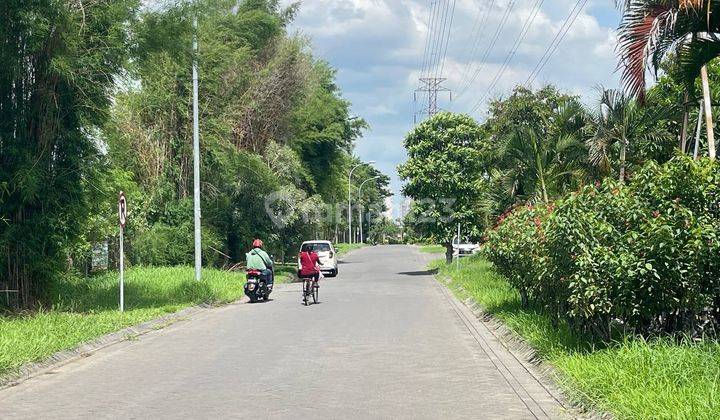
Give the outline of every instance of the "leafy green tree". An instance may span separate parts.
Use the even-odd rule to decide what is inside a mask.
[[[491,101],[487,121],[482,125],[487,135],[499,139],[495,146],[500,147],[499,142],[516,129],[531,129],[542,137],[546,137],[554,128],[553,124],[561,108],[570,106],[573,102],[577,103],[577,98],[559,91],[551,84],[534,91],[518,85],[508,98]]]
[[[386,217],[382,217],[371,227],[368,238],[371,243],[380,244],[390,244],[399,242],[399,236],[401,233],[401,229],[395,221]]]
[[[315,63],[305,99],[293,113],[292,120],[294,135],[289,144],[300,156],[305,166],[309,170],[312,182],[311,192],[321,194],[326,201],[332,202],[337,198],[334,193],[346,183],[349,161],[348,157],[354,146],[355,141],[369,125],[364,120],[350,115],[350,103],[341,98],[339,90],[334,81],[335,71],[322,61]]]
[[[347,168],[354,142],[368,124],[351,115],[349,102],[343,99],[335,82],[335,71],[326,63],[315,59],[305,38],[286,35],[286,27],[297,9],[296,4],[283,9],[275,0],[202,0],[191,6],[186,3],[170,3],[144,11],[132,28],[136,41],[135,58],[128,70],[128,78],[116,99],[112,120],[105,128],[110,157],[116,165],[130,170],[143,191],[147,230],[156,224],[182,226],[192,223],[192,212],[188,211],[192,184],[191,51],[193,15],[198,14],[201,128],[201,170],[204,230],[223,241],[220,251],[234,261],[241,260],[252,238],[261,237],[280,255],[295,247],[301,238],[337,229],[340,220],[323,218],[306,221],[298,217],[278,228],[264,206],[265,197],[278,192],[293,198],[298,208],[324,208],[323,202],[342,203],[347,195]],[[176,239],[178,243],[187,244],[185,237]],[[175,255],[189,255],[190,250]]]
[[[479,236],[478,219],[476,204],[480,197],[485,183],[483,175],[483,156],[487,151],[480,126],[469,116],[447,113],[440,113],[417,126],[406,138],[404,143],[409,155],[408,161],[399,167],[400,177],[407,182],[403,189],[403,193],[414,200],[414,207],[421,218],[415,222],[422,225],[422,232],[427,239],[431,237],[446,246],[446,259],[449,264],[452,259],[452,239],[456,232],[458,223],[463,224],[465,232],[469,230],[470,236]]]
[[[30,306],[48,281],[67,266],[67,251],[79,239],[91,209],[88,192],[94,187],[93,169],[101,158],[97,145],[98,129],[104,124],[110,104],[110,94],[128,56],[128,34],[126,29],[138,6],[138,0],[101,0],[85,2],[7,0],[0,5],[0,60],[3,66],[0,75],[0,217],[4,220],[0,234],[0,248],[4,254],[0,260],[0,272],[6,273],[6,283],[0,287],[19,290],[19,306]]]

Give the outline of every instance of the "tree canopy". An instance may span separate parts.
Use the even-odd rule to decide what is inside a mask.
[[[483,170],[484,155],[488,150],[481,132],[481,128],[470,116],[446,113],[441,113],[425,121],[408,134],[404,143],[409,155],[408,161],[399,167],[400,177],[407,182],[403,188],[403,193],[414,200],[414,212],[417,217],[415,223],[424,234],[445,245],[449,256],[452,252],[451,242],[456,233],[458,223],[474,230],[477,236],[478,223],[475,207],[480,198],[485,185]]]

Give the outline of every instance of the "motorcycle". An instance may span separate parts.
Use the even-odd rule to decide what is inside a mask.
[[[258,270],[247,270],[247,280],[244,289],[246,295],[250,300],[251,303],[255,303],[262,299],[268,302],[272,289],[272,284],[268,285],[262,277],[262,273]]]

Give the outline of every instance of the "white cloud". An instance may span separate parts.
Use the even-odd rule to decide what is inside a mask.
[[[357,152],[362,158],[377,160],[380,168],[393,175],[393,191],[400,191],[400,183],[393,168],[406,157],[401,141],[412,127],[413,91],[417,88],[427,37],[430,0],[304,0],[294,28],[311,37],[318,53],[339,70],[338,79],[345,96],[354,104],[354,113],[367,118],[373,129],[358,145]],[[475,0],[457,0],[454,20],[443,75],[447,79],[446,86],[457,93],[463,79],[463,71],[469,67],[471,75],[479,68],[482,56],[487,52],[487,60],[474,83],[452,108],[457,111],[468,112],[479,99],[484,96],[529,15],[535,0],[516,0],[516,5],[493,49],[488,51],[488,44],[511,0],[496,0],[488,16],[482,39],[470,38],[478,16],[479,5],[488,3]],[[595,96],[594,87],[598,85],[617,86],[614,28],[620,19],[610,0],[591,0],[553,57],[537,78],[536,84],[552,83],[565,90],[579,94],[588,102]],[[507,95],[516,84],[524,82],[565,20],[577,0],[546,1],[515,56],[495,88],[489,91],[490,96]],[[485,106],[481,106],[476,117],[484,115]],[[444,96],[440,104],[445,107],[450,106]]]

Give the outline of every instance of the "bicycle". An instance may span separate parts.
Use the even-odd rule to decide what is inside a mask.
[[[318,281],[314,278],[305,278],[303,284],[303,302],[305,306],[309,306],[310,297],[312,297],[313,303],[317,304],[319,300],[319,288]]]

